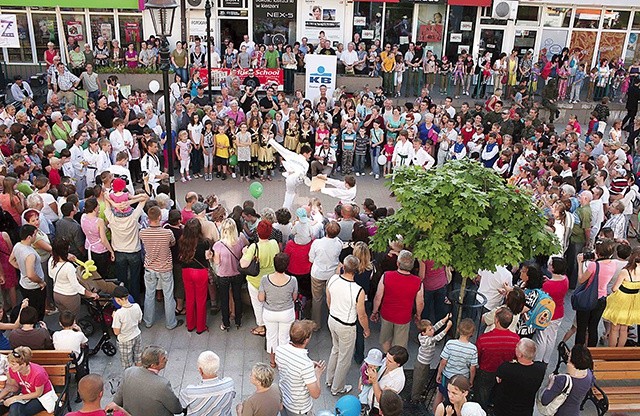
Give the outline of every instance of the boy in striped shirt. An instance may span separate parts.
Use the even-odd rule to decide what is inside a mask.
[[[444,397],[447,397],[447,388],[448,380],[455,375],[462,375],[468,378],[472,386],[473,384],[478,363],[478,355],[476,346],[470,342],[470,338],[474,335],[476,327],[473,321],[468,318],[464,318],[460,323],[458,328],[460,335],[458,339],[450,340],[446,343],[440,355],[441,359],[436,380],[439,384],[437,394],[434,403],[434,413],[437,406],[442,402]]]

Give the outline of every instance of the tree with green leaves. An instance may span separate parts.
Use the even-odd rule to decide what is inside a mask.
[[[381,221],[372,242],[372,248],[377,251],[385,251],[389,241],[396,240],[399,234],[403,237],[404,245],[420,260],[433,260],[437,266],[449,266],[462,275],[463,279],[460,298],[462,304],[467,278],[475,278],[479,270],[493,270],[500,265],[514,265],[539,255],[547,255],[560,252],[560,244],[554,233],[545,227],[547,221],[540,209],[534,205],[529,195],[518,188],[507,184],[493,171],[472,160],[465,159],[458,161],[452,161],[437,169],[425,170],[413,167],[400,169],[389,184],[401,207],[393,215]]]

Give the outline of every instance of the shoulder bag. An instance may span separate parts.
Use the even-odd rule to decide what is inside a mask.
[[[238,269],[240,273],[242,273],[248,276],[258,276],[260,272],[259,247],[258,249],[258,243],[254,243],[255,247],[255,252],[253,257],[250,263],[247,267],[243,267],[239,265]]]
[[[597,304],[598,298],[599,263],[596,260],[596,269],[593,276],[588,280],[577,287],[571,297],[571,304],[574,310],[579,311],[590,311],[594,309]]]
[[[537,409],[540,414],[544,416],[552,416],[556,414],[558,409],[562,406],[571,392],[572,388],[572,379],[570,375],[565,375],[565,384],[563,389],[551,402],[544,406],[541,401],[543,392],[544,394],[544,388],[536,398],[536,403]]]

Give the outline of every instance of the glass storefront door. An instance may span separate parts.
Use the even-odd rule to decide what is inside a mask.
[[[502,47],[503,45],[504,32],[504,28],[481,27],[481,37],[479,45],[479,55],[482,56],[487,52],[490,52],[492,55],[492,61],[498,58],[498,57],[503,51]]]
[[[514,47],[518,52],[518,57],[521,58],[525,55],[527,50],[534,49],[536,41],[537,34],[537,30],[516,30],[516,34],[514,42]]]

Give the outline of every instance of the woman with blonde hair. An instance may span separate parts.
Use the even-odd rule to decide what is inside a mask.
[[[266,364],[259,362],[254,365],[251,371],[250,381],[256,388],[256,392],[236,407],[238,415],[246,416],[263,415],[277,415],[282,409],[282,401],[280,391],[276,385],[272,387],[275,376],[275,371]]]
[[[363,290],[365,294],[365,306],[370,312],[371,308],[371,301],[374,297],[369,297],[371,290],[371,281],[375,270],[372,260],[371,252],[367,244],[362,241],[358,241],[353,246],[353,250],[352,255],[359,259],[358,271],[354,274],[354,280]],[[363,329],[358,321],[356,324],[356,340],[353,359],[358,365],[364,361],[364,352],[365,346]]]
[[[233,314],[237,329],[241,328],[242,318],[242,310],[241,289],[244,279],[238,270],[239,260],[242,256],[242,251],[248,242],[243,236],[239,236],[236,224],[233,219],[228,218],[222,221],[220,229],[220,240],[213,245],[214,257],[214,264],[216,265],[218,278],[217,282],[220,299],[222,315],[222,322],[220,329],[224,331],[228,331],[230,324],[230,306],[233,306],[234,313]],[[232,305],[230,305],[230,291],[233,299]]]
[[[9,369],[6,385],[0,393],[0,400],[4,399],[3,407],[9,409],[10,414],[31,416],[43,412],[54,413],[57,397],[45,368],[32,362],[32,350],[28,347],[16,347],[8,356]]]

